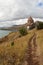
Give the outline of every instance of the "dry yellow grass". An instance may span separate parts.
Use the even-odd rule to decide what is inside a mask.
[[[12,64],[8,64],[9,59],[8,58],[13,59],[11,60],[15,60],[11,57],[15,55],[17,56],[16,63],[16,65],[17,65],[17,62],[19,65],[20,58],[21,60],[24,56],[28,43],[29,40],[34,33],[35,31],[37,35],[37,43],[40,47],[40,51],[42,56],[40,57],[43,57],[43,30],[30,30],[32,31],[28,31],[28,34],[19,38],[19,37],[16,39],[13,38],[20,33],[16,32],[17,33],[11,33],[7,36],[8,38],[8,40],[7,41],[2,43],[1,45],[0,43],[0,59],[1,57],[0,62],[1,62],[0,65],[14,65],[11,63]],[[14,43],[14,45],[12,47],[11,44],[12,40]],[[5,58],[6,56],[7,58]]]

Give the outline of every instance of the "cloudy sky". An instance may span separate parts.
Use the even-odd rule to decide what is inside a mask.
[[[25,18],[30,16],[43,18],[41,17],[43,17],[43,0],[0,0],[0,22],[10,21],[14,21],[16,19],[20,19]]]

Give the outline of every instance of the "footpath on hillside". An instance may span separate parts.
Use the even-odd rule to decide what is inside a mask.
[[[38,45],[36,39],[37,36],[35,32],[34,34],[30,39],[28,43],[28,47],[25,55],[25,59],[23,60],[25,60],[23,64],[24,65],[40,65],[40,53]]]

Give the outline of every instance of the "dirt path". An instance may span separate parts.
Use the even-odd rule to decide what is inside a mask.
[[[28,46],[25,58],[26,59],[24,65],[40,65],[40,51],[38,50],[40,50],[38,45],[37,42],[36,36],[37,37],[36,33],[34,33],[34,34],[30,39],[28,43]]]

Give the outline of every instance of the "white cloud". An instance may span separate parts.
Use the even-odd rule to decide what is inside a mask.
[[[9,20],[17,18],[29,17],[27,16],[31,15],[36,17],[38,17],[36,16],[43,17],[43,14],[42,16],[43,9],[39,7],[35,6],[40,2],[43,2],[43,0],[0,0],[0,21],[3,20]],[[39,12],[39,10],[40,10],[40,11]],[[34,12],[35,12],[35,13],[34,14]],[[40,13],[41,13],[41,14],[40,15]]]
[[[20,20],[8,21],[4,22],[0,22],[0,27],[10,27],[14,25],[18,25],[25,24],[27,21],[27,19],[18,19]]]
[[[14,21],[13,23],[12,19],[13,21],[16,17],[16,19],[21,18],[19,19],[24,18],[29,16],[38,17],[43,17],[43,8],[39,6],[37,6],[41,1],[43,4],[43,0],[0,0],[0,21],[1,21],[3,22],[0,22],[0,26],[2,26],[3,23],[3,26],[7,26],[6,25],[10,26],[12,24],[18,24],[20,22],[20,23],[23,23],[25,21],[21,22],[19,21],[18,19],[19,22],[17,23]],[[6,22],[8,24],[5,24]],[[5,23],[4,22],[5,20]]]

